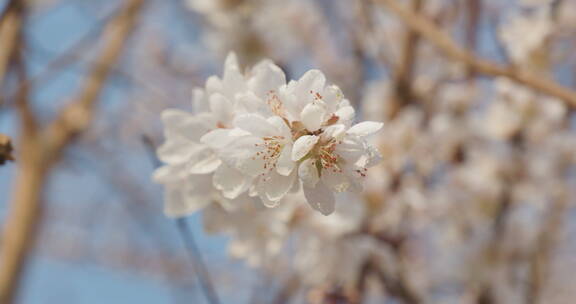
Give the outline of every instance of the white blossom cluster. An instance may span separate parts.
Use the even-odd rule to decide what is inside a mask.
[[[165,165],[156,172],[156,179],[166,186],[166,214],[173,216],[182,216],[205,207],[202,217],[207,232],[230,236],[229,253],[253,266],[283,273],[290,269],[305,286],[357,286],[363,267],[371,260],[374,270],[386,272],[407,284],[406,291],[434,302],[466,303],[476,296],[472,290],[478,286],[491,285],[501,303],[514,303],[520,293],[501,273],[516,271],[511,263],[491,264],[482,262],[498,237],[503,257],[521,256],[524,267],[541,245],[539,239],[549,212],[563,200],[573,201],[576,166],[574,115],[562,101],[506,78],[471,79],[459,61],[449,61],[428,44],[420,43],[418,54],[427,64],[417,64],[410,82],[411,98],[399,106],[395,79],[381,79],[356,87],[363,99],[356,109],[368,120],[385,122],[386,128],[372,137],[383,125],[376,122],[353,123],[356,113],[337,87],[326,84],[324,74],[311,70],[297,80],[287,82],[280,68],[268,61],[261,62],[246,72],[241,71],[233,54],[227,58],[223,78],[210,77],[204,89],[194,91],[194,114],[172,109],[163,113],[166,142],[157,152]],[[518,1],[521,8],[500,24],[497,35],[511,64],[530,73],[547,70],[556,57],[549,51],[559,36],[573,34],[572,1],[561,2],[553,15],[551,1]],[[403,23],[376,9],[377,22],[396,25],[379,27],[374,31],[388,31],[390,35],[376,35],[387,41],[401,41]],[[202,12],[210,16],[263,8],[252,1],[223,1],[209,3],[234,3],[238,6],[221,5]],[[372,50],[374,54],[398,61],[403,53],[398,42],[394,46]],[[425,10],[433,17],[450,2],[437,1]],[[506,218],[505,228],[492,228],[499,216]],[[242,20],[253,18],[255,14],[243,14]],[[512,206],[503,216],[501,206]],[[276,28],[267,34],[277,36]],[[305,200],[313,207],[302,205]]]
[[[275,208],[267,208],[259,202],[246,198],[241,200],[233,207],[224,207],[218,204],[209,205],[203,212],[203,220],[206,231],[212,234],[227,235],[231,239],[228,248],[230,256],[246,261],[250,266],[281,275],[282,273],[293,272],[305,286],[316,286],[329,283],[338,284],[353,284],[365,258],[377,250],[376,242],[368,237],[349,237],[359,231],[366,218],[366,209],[359,196],[352,193],[339,194],[337,200],[338,208],[332,215],[327,217],[302,204],[302,193],[287,195],[288,202]],[[343,259],[347,262],[342,264]]]
[[[166,186],[166,215],[181,216],[199,209],[212,201],[217,194],[228,200],[233,200],[246,193],[250,197],[259,197],[265,206],[275,207],[291,192],[297,192],[302,187],[306,202],[326,216],[335,210],[334,192],[360,191],[368,168],[373,166],[381,159],[377,150],[367,142],[366,137],[376,132],[383,126],[380,122],[364,122],[353,124],[355,112],[337,86],[327,84],[324,75],[318,70],[307,71],[299,80],[286,83],[285,76],[281,69],[269,61],[262,61],[245,74],[240,70],[235,54],[227,57],[223,78],[211,77],[207,80],[205,88],[194,90],[194,107],[197,114],[174,109],[165,110],[162,114],[165,130],[166,141],[158,150],[158,156],[165,165],[156,171],[154,179]]]

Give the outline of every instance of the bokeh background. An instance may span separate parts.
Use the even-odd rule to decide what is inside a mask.
[[[409,261],[409,280],[398,270],[387,279],[372,277],[364,303],[574,303],[576,287],[570,276],[576,268],[574,237],[575,150],[574,139],[576,8],[575,1],[417,0],[406,1],[334,0],[98,0],[5,0],[0,3],[0,89],[0,132],[11,139],[15,161],[0,166],[0,222],[5,240],[11,226],[18,191],[39,191],[24,257],[13,303],[207,303],[191,257],[174,220],[163,216],[163,189],[150,178],[158,164],[153,151],[163,140],[160,112],[167,107],[189,109],[193,87],[201,87],[209,75],[221,75],[225,55],[234,50],[244,68],[268,57],[285,70],[288,79],[298,79],[308,68],[322,69],[330,82],[339,86],[362,118],[385,122],[385,132],[375,140],[384,156],[382,165],[369,178],[366,196],[359,200],[369,211],[357,229],[387,244],[381,251],[394,264]],[[227,254],[231,235],[204,233],[201,212],[185,218],[222,303],[279,303],[285,280]],[[46,131],[85,96],[91,76],[105,65],[106,73],[87,111],[74,116],[80,122],[57,150],[50,151],[42,145],[26,144],[27,112],[34,116],[36,130]],[[359,298],[326,283],[294,289],[286,303],[358,303]],[[43,185],[18,190],[18,175],[31,155],[51,155],[39,171]],[[423,29],[413,15],[401,14],[414,12],[450,39],[466,55],[454,54]],[[101,60],[109,45],[120,44],[117,58]],[[478,254],[491,250],[486,259],[499,261],[486,267]],[[128,19],[125,36],[114,25]],[[46,137],[31,137],[34,142],[46,141]],[[401,280],[410,281],[407,293]],[[118,35],[120,42],[107,40]],[[419,296],[410,296],[412,287]],[[518,168],[531,168],[520,174]],[[386,284],[401,287],[387,289]]]

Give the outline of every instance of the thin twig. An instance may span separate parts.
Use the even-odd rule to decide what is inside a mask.
[[[203,261],[201,254],[198,248],[185,218],[179,218],[175,220],[178,230],[194,268],[198,276],[197,276],[207,301],[211,304],[216,304],[220,303],[216,292],[213,286],[208,269]]]
[[[204,261],[193,236],[192,232],[190,231],[185,218],[180,218],[175,220],[178,231],[186,248],[188,255],[196,274],[202,288],[203,293],[210,304],[216,304],[220,303],[207,267]],[[161,163],[155,154],[156,147],[152,139],[146,135],[142,135],[142,141],[151,160],[155,168],[159,167]]]
[[[473,71],[493,76],[497,76],[506,77],[526,86],[546,94],[564,100],[570,107],[576,107],[576,92],[560,85],[553,81],[531,73],[511,67],[507,67],[478,57],[467,50],[461,47],[447,34],[440,29],[432,22],[425,17],[406,8],[395,0],[375,0],[384,5],[398,16],[409,26],[436,47],[447,56],[462,63]]]

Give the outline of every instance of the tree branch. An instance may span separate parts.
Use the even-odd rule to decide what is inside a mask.
[[[413,98],[412,86],[412,82],[414,71],[417,65],[419,34],[411,28],[409,26],[405,31],[402,43],[399,64],[394,68],[391,87],[393,96],[394,104],[390,116],[394,117],[400,109],[411,102]],[[415,12],[419,12],[422,8],[423,4],[423,0],[412,0],[410,4],[411,8],[409,8]]]
[[[409,26],[432,44],[448,57],[460,62],[473,71],[493,76],[497,76],[506,77],[531,88],[546,94],[564,100],[570,107],[576,107],[576,92],[560,85],[553,81],[534,74],[508,67],[486,60],[479,58],[467,50],[457,45],[455,41],[447,34],[440,29],[432,22],[425,17],[406,8],[395,0],[375,0],[384,5],[391,11],[397,15]]]
[[[175,220],[180,235],[188,253],[196,273],[204,294],[208,303],[213,304],[219,304],[220,302],[214,287],[208,270],[203,260],[200,252],[197,246],[192,233],[187,223],[185,218],[179,218]]]
[[[0,83],[2,83],[8,70],[14,51],[17,46],[17,42],[23,20],[21,15],[23,9],[22,4],[18,1],[11,1],[6,5],[6,9],[0,17]],[[2,104],[1,99],[0,104]]]
[[[0,133],[0,165],[6,164],[4,163],[8,161],[13,161],[14,159],[12,155],[12,146],[10,138],[6,135]]]
[[[70,141],[78,134],[86,129],[93,116],[93,107],[99,96],[105,83],[105,80],[119,57],[125,44],[125,41],[133,28],[136,20],[137,14],[144,0],[131,0],[117,17],[113,19],[105,31],[104,30],[105,47],[100,55],[94,63],[92,70],[85,81],[84,87],[80,92],[75,100],[60,112],[60,114],[52,124],[47,128],[47,137],[51,140],[47,143],[48,155],[52,157],[57,156],[66,144]]]
[[[4,225],[2,242],[0,249],[0,303],[5,304],[12,303],[18,290],[20,279],[30,247],[34,243],[38,223],[41,219],[41,197],[48,171],[55,163],[62,151],[71,141],[74,137],[87,128],[92,116],[92,111],[106,80],[109,70],[116,62],[126,43],[127,39],[133,28],[144,0],[126,0],[119,15],[108,24],[103,36],[104,47],[76,100],[61,111],[60,115],[49,125],[46,131],[39,130],[32,132],[28,132],[23,128],[19,143],[19,168],[9,212]],[[26,119],[20,111],[22,121]]]

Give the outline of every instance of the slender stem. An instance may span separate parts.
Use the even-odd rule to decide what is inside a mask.
[[[185,246],[190,260],[197,275],[202,288],[202,290],[209,304],[216,304],[220,303],[216,292],[213,286],[209,272],[196,243],[192,233],[189,228],[185,218],[179,218],[175,220],[181,238]],[[161,164],[155,153],[155,145],[152,139],[146,135],[142,135],[141,139],[148,153],[152,163],[155,168],[159,167]]]
[[[179,218],[175,220],[178,230],[186,249],[197,275],[199,281],[202,287],[202,289],[208,303],[213,304],[219,304],[220,302],[211,280],[209,272],[202,258],[201,253],[197,246],[192,233],[185,218]]]

